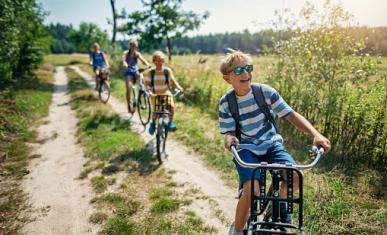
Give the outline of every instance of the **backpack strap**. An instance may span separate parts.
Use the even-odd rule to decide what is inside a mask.
[[[264,94],[263,93],[262,86],[259,84],[252,84],[252,88],[254,97],[258,106],[265,116],[266,122],[267,125],[270,121],[272,123],[277,133],[279,133],[276,124],[274,117],[271,115],[269,107],[265,100]]]
[[[165,83],[166,84],[168,85],[169,83],[168,76],[169,76],[168,72],[169,73],[167,68],[164,68]]]
[[[241,130],[239,120],[239,113],[238,106],[236,98],[235,91],[233,90],[231,90],[227,92],[226,97],[231,114],[235,122],[235,135],[240,141],[241,137]]]
[[[154,83],[155,72],[156,72],[154,68],[150,70],[151,80],[151,84],[153,91],[154,92],[155,92]]]

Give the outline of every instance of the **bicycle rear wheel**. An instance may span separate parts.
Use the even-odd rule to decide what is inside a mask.
[[[167,155],[166,154],[166,141],[168,134],[168,128],[166,124],[164,123],[163,122],[161,118],[160,117],[157,129],[156,143],[157,147],[157,158],[160,164],[164,161]]]
[[[107,81],[103,79],[101,79],[99,87],[99,98],[102,103],[107,103],[110,97],[110,91],[111,93],[110,87]]]
[[[139,116],[141,122],[144,126],[148,124],[150,120],[151,112],[151,106],[149,97],[145,92],[140,90],[139,92],[138,103],[137,108]]]

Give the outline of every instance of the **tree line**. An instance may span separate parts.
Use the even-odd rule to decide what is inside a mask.
[[[286,40],[295,35],[295,32],[287,31],[264,30],[259,32],[253,33],[246,29],[242,32],[220,33],[205,35],[200,35],[191,37],[185,36],[171,40],[172,48],[172,54],[193,54],[199,52],[206,54],[224,53],[227,48],[235,48],[249,53],[255,55],[259,55],[264,53],[269,49],[273,48],[274,42],[278,40]],[[103,48],[107,49],[110,45],[107,32],[100,29],[97,25],[90,23],[82,23],[77,31],[72,25],[66,25],[58,23],[46,26],[46,30],[49,32],[53,39],[50,48],[51,53],[70,53],[79,52],[84,53],[90,51],[90,45],[95,41],[100,43]],[[387,56],[387,27],[354,27],[346,29],[350,35],[357,39],[365,39],[365,47],[362,52],[374,55],[380,55]],[[160,49],[165,50],[165,42],[162,40],[148,40],[145,38],[139,40],[140,48],[143,52],[151,52],[156,49]],[[127,49],[127,41],[123,40],[117,40],[116,42],[122,50]]]

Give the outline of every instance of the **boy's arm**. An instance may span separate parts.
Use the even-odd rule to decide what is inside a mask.
[[[287,116],[286,118],[289,122],[302,131],[311,134],[313,137],[313,144],[317,146],[321,146],[323,147],[326,154],[330,152],[331,148],[331,144],[329,140],[321,134],[311,125],[309,121],[304,118],[303,116],[296,112],[293,112],[293,113]]]
[[[90,54],[89,57],[89,64],[92,65],[93,65],[93,61],[92,54]]]
[[[170,84],[175,88],[176,88],[181,91],[182,94],[184,92],[184,90],[180,85],[175,79],[175,78],[172,73],[170,69],[169,71],[170,73],[170,77],[169,84]]]
[[[230,150],[231,144],[234,143],[238,145],[239,144],[239,140],[237,138],[235,134],[235,131],[236,127],[235,122],[230,112],[227,101],[224,97],[222,97],[219,103],[219,115],[218,113],[220,132],[222,134],[224,134],[224,147],[229,150]]]

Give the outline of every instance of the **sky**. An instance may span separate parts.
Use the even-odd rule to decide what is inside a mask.
[[[297,14],[305,3],[305,0],[184,0],[181,8],[186,11],[190,10],[201,14],[206,11],[210,11],[210,16],[201,26],[198,30],[189,33],[189,36],[198,35],[205,35],[211,33],[240,32],[247,28],[251,32],[256,32],[269,26],[269,22],[274,19],[274,14],[275,10],[283,11],[284,9],[288,9]],[[45,21],[46,24],[53,23],[71,24],[77,28],[81,22],[93,22],[106,31],[111,35],[112,26],[107,23],[107,19],[111,17],[112,14],[109,0],[37,0],[37,2],[42,4],[44,10],[49,13]],[[387,26],[387,0],[330,0],[334,3],[339,3],[348,11],[354,15],[356,21],[362,26]],[[129,13],[133,11],[142,9],[141,0],[116,0],[116,9],[120,11],[123,7]],[[322,6],[323,0],[309,0],[318,7]]]

